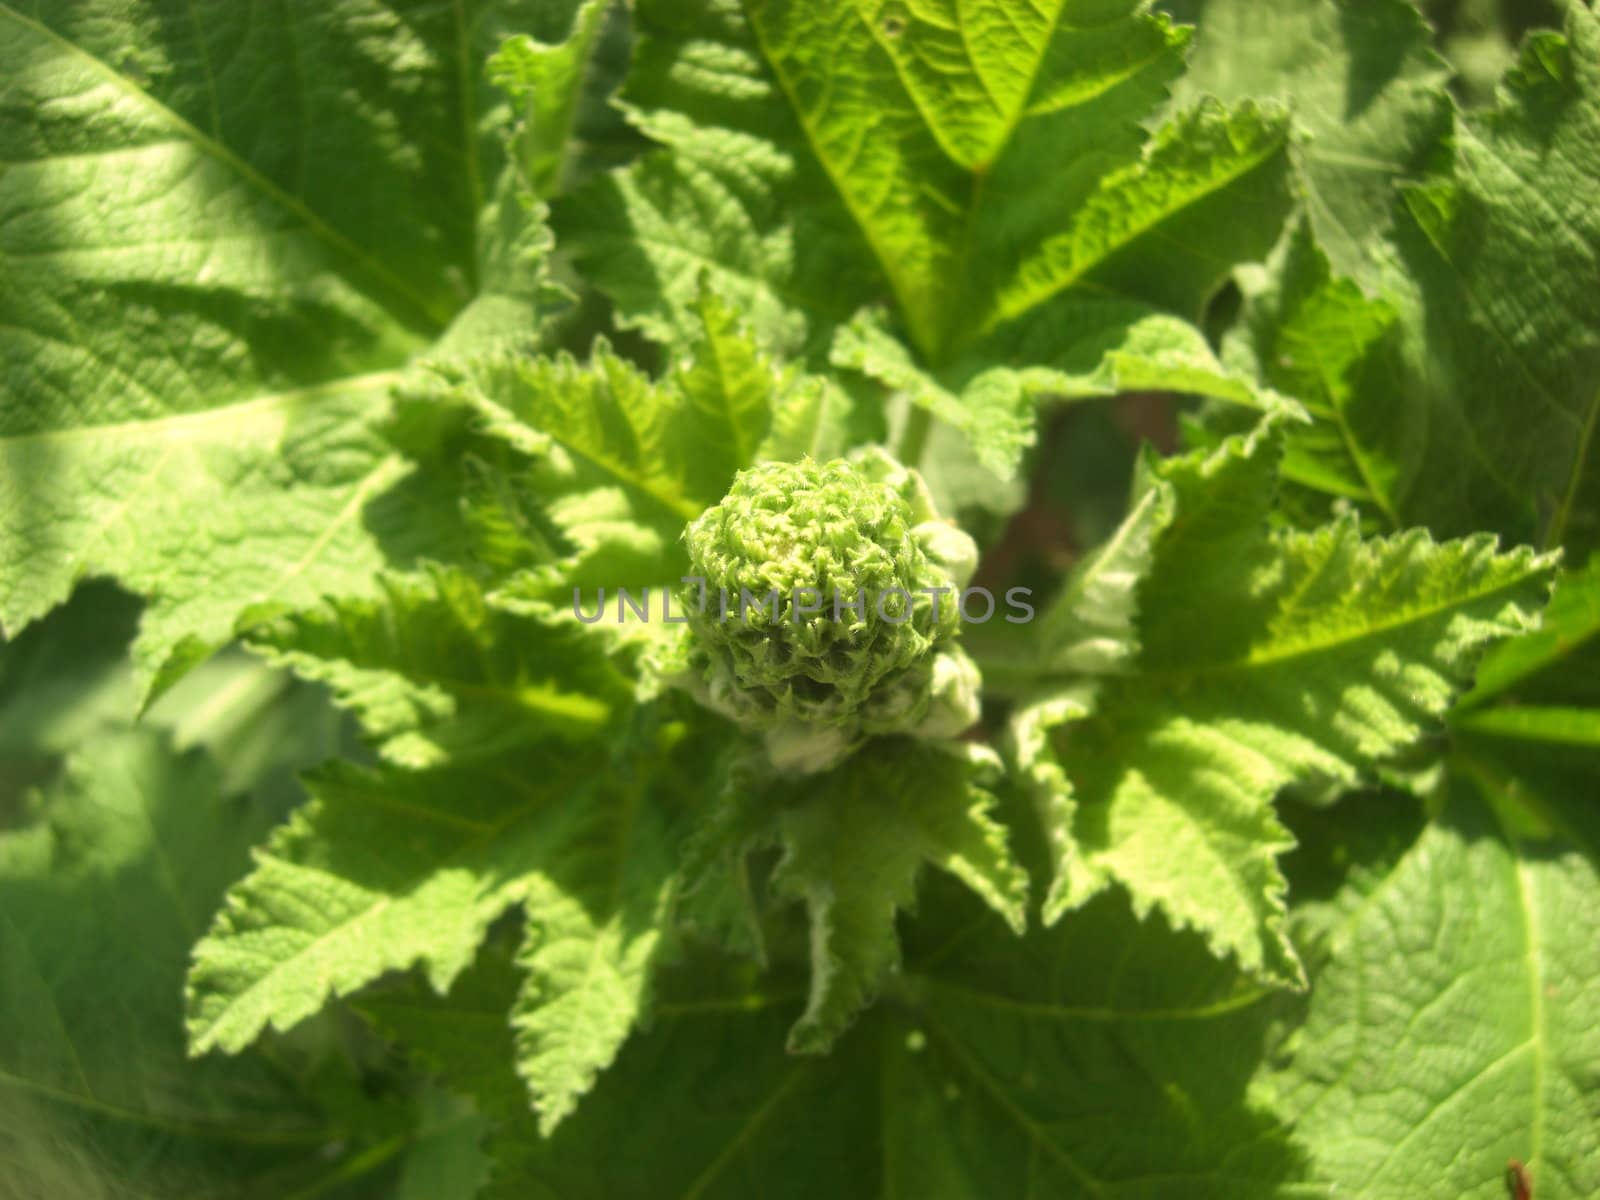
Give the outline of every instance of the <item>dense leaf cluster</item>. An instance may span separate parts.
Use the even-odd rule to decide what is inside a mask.
[[[0,1198],[20,1197],[1041,1197],[1160,1200],[1340,1195],[1499,1200],[1513,1159],[1543,1200],[1600,1195],[1600,806],[1600,469],[1600,18],[1591,4],[1298,0],[333,0],[315,5],[0,2],[0,1043]],[[868,592],[868,610],[832,623],[622,620],[617,592],[681,595],[685,575],[727,589]],[[963,625],[923,593],[966,584],[1033,594],[1036,619]],[[871,603],[889,585],[918,597],[905,624]]]

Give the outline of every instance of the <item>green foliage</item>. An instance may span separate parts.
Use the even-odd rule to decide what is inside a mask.
[[[211,932],[197,945],[189,985],[189,1030],[194,1049],[238,1050],[269,1025],[285,1029],[315,1012],[332,996],[346,994],[390,971],[420,963],[433,986],[443,990],[467,966],[492,921],[514,905],[525,910],[524,989],[512,1018],[518,1030],[519,1064],[547,1121],[554,1124],[609,1060],[638,1014],[658,933],[654,927],[669,879],[659,802],[643,785],[605,786],[594,780],[594,761],[536,759],[501,763],[502,772],[521,768],[522,777],[457,770],[404,774],[337,767],[307,782],[314,800],[273,836],[252,873],[233,888]],[[462,806],[461,796],[476,797],[477,807]]]
[[[1398,169],[1399,202],[1388,202],[1393,232],[1365,259],[1316,229],[1337,268],[1332,278],[1308,245],[1281,256],[1248,329],[1268,379],[1297,374],[1323,380],[1325,428],[1310,440],[1301,481],[1324,493],[1372,503],[1393,524],[1424,524],[1448,536],[1492,528],[1513,538],[1588,552],[1596,537],[1592,435],[1600,402],[1592,382],[1599,366],[1594,290],[1582,284],[1600,252],[1600,236],[1589,200],[1600,174],[1594,151],[1600,110],[1600,21],[1586,4],[1572,5],[1565,36],[1546,31],[1529,38],[1489,109],[1455,112],[1425,165]],[[1402,104],[1417,82],[1403,71],[1376,79],[1369,105]],[[1347,21],[1342,57],[1391,55]],[[1264,47],[1235,69],[1272,76],[1282,68]],[[1353,188],[1364,166],[1323,165],[1324,176]],[[1338,321],[1341,336],[1318,337],[1318,322]]]
[[[895,993],[827,1056],[783,1054],[784,1010],[797,1000],[781,976],[760,982],[722,959],[698,960],[666,974],[654,1028],[631,1044],[582,1110],[548,1140],[539,1140],[525,1114],[513,1114],[490,1145],[498,1166],[487,1195],[620,1195],[649,1190],[710,1197],[814,1196],[821,1171],[832,1194],[855,1199],[909,1193],[943,1196],[1161,1194],[1172,1178],[1188,1197],[1267,1197],[1293,1185],[1302,1157],[1274,1116],[1249,1093],[1250,1068],[1267,1040],[1271,1013],[1263,992],[1246,988],[1193,937],[1135,920],[1117,904],[1096,900],[1074,926],[1014,941],[994,920],[940,891],[942,935],[911,947]],[[446,1002],[420,993],[379,997],[370,1004],[378,1020],[407,1029],[450,1080],[492,1110],[509,1099],[495,1089],[506,1042],[483,1036],[485,1020],[504,1004],[505,974],[493,960],[478,965]],[[639,1095],[680,1097],[678,1106],[629,1106]]]
[[[1064,848],[1044,915],[1050,921],[1114,880],[1128,887],[1140,912],[1158,904],[1181,926],[1199,928],[1218,951],[1235,954],[1244,969],[1281,983],[1304,983],[1285,929],[1284,881],[1273,860],[1292,844],[1271,810],[1273,795],[1291,785],[1315,789],[1351,787],[1416,740],[1445,712],[1485,642],[1527,629],[1553,564],[1529,553],[1496,554],[1486,538],[1437,545],[1424,533],[1364,542],[1348,520],[1312,533],[1270,533],[1265,524],[1278,459],[1271,428],[1210,451],[1157,464],[1147,486],[1166,495],[1174,513],[1155,539],[1139,590],[1138,622],[1120,633],[1137,638],[1139,657],[1131,674],[1109,679],[1077,707],[1024,716],[1023,744],[1046,822],[1068,826],[1052,835]],[[1138,539],[1147,503],[1134,509],[1126,539]]]
[[[311,7],[91,0],[0,7],[0,1197],[505,1198],[715,1197],[1497,1200],[1514,1159],[1544,1200],[1600,1194],[1594,779],[1600,776],[1600,301],[1600,20],[1591,4],[1185,0],[340,0]],[[775,619],[720,623],[721,588],[782,593]],[[915,598],[904,626],[872,603],[889,586]],[[792,623],[793,587],[822,592],[816,621]],[[666,625],[693,595],[703,574],[708,612]]]
[[[664,148],[556,207],[556,227],[625,319],[668,343],[691,329],[694,269],[746,309],[763,344],[816,357],[832,342],[835,358],[894,388],[905,388],[915,359],[942,379],[909,390],[976,438],[987,463],[1010,472],[1029,433],[1037,393],[1103,394],[1116,386],[1171,386],[1248,399],[1248,384],[1222,378],[1206,348],[1163,313],[1193,318],[1232,264],[1261,255],[1288,203],[1284,118],[1274,110],[1200,103],[1145,139],[1136,122],[1151,113],[1178,67],[1185,33],[1129,4],[1068,3],[1040,13],[998,3],[969,27],[949,13],[781,3],[743,9],[727,0],[641,4],[638,56],[624,95],[631,120]],[[883,356],[852,345],[848,319],[884,298],[886,288],[909,343]],[[989,372],[1012,358],[1019,339],[1038,371],[1020,378]],[[1074,379],[1064,390],[1052,367]]]
[[[806,1010],[788,1036],[790,1050],[823,1050],[872,996],[897,964],[894,923],[897,911],[912,905],[918,868],[926,861],[956,876],[1002,916],[1015,934],[1023,930],[1026,878],[1006,849],[1004,832],[990,814],[995,798],[983,788],[984,762],[976,753],[950,753],[900,746],[864,762],[859,758],[817,783],[828,791],[829,804],[795,805],[792,800],[805,789],[791,783],[766,800],[787,808],[776,816],[776,841],[784,852],[773,873],[774,890],[804,901],[810,918],[812,982]]]
[[[6,277],[0,319],[8,368],[0,440],[0,624],[9,633],[57,605],[81,576],[108,575],[152,599],[137,648],[144,687],[228,640],[238,607],[269,600],[305,604],[326,591],[361,591],[385,560],[382,541],[416,554],[428,544],[424,514],[396,513],[379,529],[363,525],[363,504],[396,483],[403,466],[369,430],[403,361],[446,325],[479,271],[472,234],[487,178],[461,166],[479,155],[481,14],[431,10],[419,21],[384,6],[353,2],[258,25],[243,8],[220,8],[201,30],[178,17],[105,4],[0,12],[5,121],[0,124],[0,222]]]
[[[252,766],[250,754],[218,756],[202,744],[230,732],[226,715],[175,692],[150,715],[154,728],[134,730],[107,714],[86,724],[79,709],[70,724],[90,739],[26,805],[27,825],[0,833],[0,1016],[8,1033],[0,1047],[0,1106],[6,1117],[0,1139],[5,1165],[0,1184],[7,1196],[356,1195],[340,1182],[352,1164],[364,1161],[387,1179],[411,1152],[403,1096],[379,1103],[362,1096],[364,1065],[325,1022],[293,1042],[271,1041],[232,1061],[188,1062],[175,1005],[192,943],[208,921],[225,885],[245,867],[248,850],[276,816],[267,784],[273,771],[296,760],[294,740],[278,738],[272,759]],[[203,743],[180,753],[173,730]],[[134,693],[125,667],[118,682],[126,705]],[[79,647],[69,640],[52,657],[60,663]],[[248,794],[223,790],[230,776],[249,789]]]
[[[938,519],[922,477],[880,454],[854,460],[763,464],[741,473],[724,499],[687,526],[691,586],[683,593],[685,636],[667,655],[675,668],[668,677],[711,709],[764,734],[769,758],[779,768],[805,772],[829,768],[868,736],[901,733],[936,739],[959,734],[978,719],[976,670],[953,643],[960,629],[959,592],[969,580],[978,552],[971,539]]]
[[[383,758],[404,767],[421,768],[486,757],[531,740],[579,741],[602,733],[632,701],[628,681],[609,661],[606,645],[543,607],[519,606],[512,610],[493,604],[474,581],[460,573],[439,569],[424,578],[383,577],[381,600],[353,599],[329,602],[251,630],[247,644],[274,662],[332,688],[337,703],[355,712]]]
[[[1187,71],[1175,88],[1178,100],[1211,94],[1229,102],[1266,96],[1290,105],[1295,123],[1308,135],[1292,143],[1308,221],[1339,273],[1359,275],[1382,250],[1394,218],[1393,186],[1422,173],[1449,124],[1451,103],[1443,90],[1450,70],[1429,45],[1429,30],[1414,6],[1404,0],[1377,0],[1359,5],[1338,5],[1316,0],[1286,0],[1275,5],[1271,21],[1262,21],[1260,7],[1245,0],[1174,0],[1164,6],[1183,19],[1199,22],[1195,48]]]
[[[1586,910],[1597,900],[1593,805],[1566,803],[1552,824],[1528,820],[1515,793],[1493,785],[1453,787],[1446,809],[1396,858],[1363,863],[1361,875],[1305,914],[1318,928],[1312,962],[1313,989],[1291,1062],[1269,1080],[1313,1160],[1315,1176],[1336,1188],[1364,1188],[1377,1195],[1448,1194],[1497,1200],[1506,1194],[1500,1177],[1509,1158],[1532,1162],[1540,1193],[1580,1196],[1597,1187],[1593,990],[1584,984],[1596,961],[1592,937],[1567,914]],[[1382,813],[1368,813],[1375,826],[1387,820]]]

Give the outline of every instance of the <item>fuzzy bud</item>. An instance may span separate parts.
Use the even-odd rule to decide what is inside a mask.
[[[771,760],[789,770],[821,770],[834,764],[871,733],[951,736],[976,718],[976,668],[953,644],[961,620],[953,593],[967,582],[976,554],[970,538],[935,515],[919,476],[876,450],[850,461],[766,463],[740,473],[726,497],[694,521],[686,532],[691,574],[706,583],[684,596],[690,630],[679,680],[704,703],[764,737]]]

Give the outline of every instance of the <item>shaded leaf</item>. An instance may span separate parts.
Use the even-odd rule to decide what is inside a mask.
[[[1304,185],[1304,204],[1315,238],[1331,257],[1335,273],[1371,284],[1385,233],[1392,227],[1395,184],[1424,174],[1429,156],[1448,132],[1451,105],[1444,90],[1449,68],[1433,51],[1428,27],[1410,0],[1377,0],[1353,6],[1326,0],[1288,0],[1265,9],[1246,0],[1174,0],[1162,6],[1198,26],[1188,70],[1173,88],[1179,105],[1209,94],[1231,104],[1245,99],[1277,99],[1290,104],[1296,125],[1310,135],[1292,143],[1290,152]]]
[[[375,535],[363,523],[363,506],[405,474],[370,426],[383,412],[395,368],[445,326],[471,293],[477,269],[474,229],[484,193],[473,114],[481,98],[473,63],[481,10],[346,1],[265,23],[238,7],[170,20],[154,5],[88,4],[0,10],[0,160],[0,246],[8,283],[0,303],[0,345],[7,363],[0,425],[0,626],[12,632],[60,602],[80,577],[106,574],[149,600],[136,650],[140,696],[166,684],[228,637],[236,612],[254,602],[310,603],[325,590],[359,591],[388,556],[378,543],[414,556],[431,534],[415,512]]]
[[[513,1016],[519,1031],[517,1062],[547,1129],[561,1120],[610,1059],[642,1011],[670,870],[659,794],[644,784],[607,780],[602,758],[506,758],[486,768],[405,772],[334,765],[307,780],[315,800],[276,832],[259,855],[256,870],[230,891],[220,914],[196,947],[187,987],[191,1049],[238,1052],[268,1028],[289,1029],[337,996],[347,995],[391,972],[418,966],[433,988],[443,992],[472,962],[493,920],[518,905],[528,920],[521,964],[528,976]]]
[[[1502,1200],[1507,1160],[1525,1162],[1539,1197],[1557,1200],[1587,1196],[1600,1182],[1600,1114],[1595,1109],[1597,1048],[1591,980],[1600,963],[1593,937],[1565,915],[1593,907],[1597,899],[1593,808],[1588,799],[1564,805],[1565,822],[1555,829],[1529,823],[1517,800],[1490,782],[1479,796],[1471,786],[1455,788],[1446,811],[1389,870],[1364,877],[1333,898],[1327,932],[1311,965],[1314,984],[1305,1024],[1294,1039],[1289,1064],[1272,1078],[1277,1104],[1313,1157],[1314,1177],[1334,1187],[1377,1195],[1434,1194]]]
[[[177,1187],[187,1195],[277,1194],[327,1185],[380,1168],[401,1148],[377,1149],[405,1114],[372,1101],[348,1109],[333,1102],[336,1089],[319,1087],[304,1054],[253,1054],[225,1064],[185,1061],[178,996],[189,947],[223,888],[247,866],[247,850],[266,825],[264,809],[242,798],[225,798],[218,769],[199,750],[181,755],[158,733],[103,730],[72,759],[27,826],[0,834],[0,1090],[6,1194],[145,1197]],[[327,1059],[321,1064],[356,1095],[354,1065]]]

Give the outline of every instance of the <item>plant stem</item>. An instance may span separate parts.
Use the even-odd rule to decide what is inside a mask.
[[[915,468],[919,464],[932,425],[933,417],[931,410],[909,400],[905,423],[900,433],[895,455],[903,465]]]
[[[1582,481],[1600,412],[1600,390],[1597,390],[1588,407],[1580,435],[1568,482],[1561,503],[1547,530],[1544,545],[1546,549],[1559,548],[1565,540],[1568,524]]]

